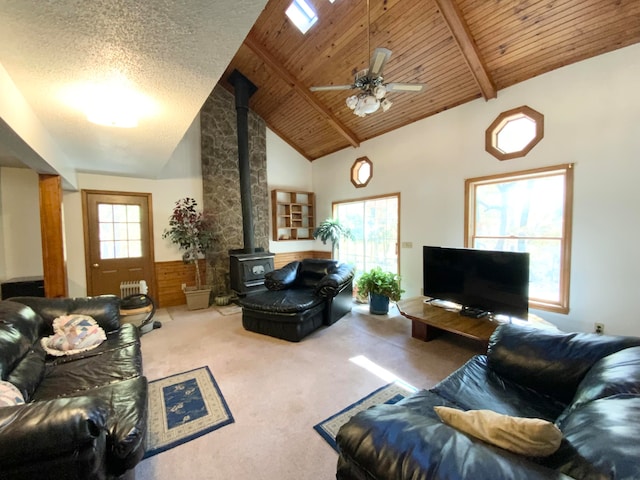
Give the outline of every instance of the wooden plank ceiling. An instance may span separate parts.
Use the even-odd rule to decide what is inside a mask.
[[[499,90],[569,64],[640,42],[640,0],[334,0],[308,0],[317,11],[319,21],[303,36],[284,14],[293,0],[270,0],[221,79],[220,84],[232,92],[227,76],[236,68],[259,88],[250,100],[250,108],[262,117],[270,128],[310,161],[421,119],[480,97],[489,100],[499,94]],[[387,112],[378,111],[363,118],[356,116],[346,105],[344,100],[356,90],[309,92],[309,86],[351,84],[355,73],[368,67],[371,54],[376,47],[387,47],[393,54],[384,69],[385,82],[420,82],[427,86],[421,93],[391,92],[386,97],[394,103]]]

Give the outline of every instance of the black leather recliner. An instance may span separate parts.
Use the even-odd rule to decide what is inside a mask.
[[[147,380],[142,374],[142,357],[138,330],[131,324],[120,325],[120,299],[114,295],[89,298],[68,298],[52,299],[33,297],[20,297],[0,302],[0,375],[2,380],[10,382],[19,389],[27,403],[0,408],[0,478],[7,480],[66,479],[96,479],[133,478],[135,465],[141,460],[145,450],[148,402]],[[57,317],[69,314],[82,314],[92,316],[107,334],[107,339],[95,349],[67,356],[54,357],[45,354],[39,339],[53,333],[52,322]]]
[[[300,340],[323,325],[331,325],[352,309],[352,286],[355,267],[348,264],[339,264],[336,260],[313,259],[305,259],[300,262],[294,261],[281,268],[266,274],[265,281],[266,291],[249,295],[240,300],[243,311],[243,326],[247,330],[295,342]]]

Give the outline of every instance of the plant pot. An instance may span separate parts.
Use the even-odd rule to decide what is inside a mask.
[[[389,297],[379,294],[371,293],[369,300],[369,310],[371,314],[376,314],[383,315],[388,313],[389,309]]]
[[[214,301],[217,306],[225,306],[229,304],[231,299],[231,295],[218,295],[214,297]]]
[[[187,287],[184,291],[186,297],[187,303],[187,308],[190,310],[205,309],[209,307],[210,295],[211,289],[210,287],[197,290],[193,287]]]
[[[368,296],[364,295],[361,295],[358,290],[357,285],[353,285],[353,299],[356,303],[363,304],[367,304],[368,302]]]

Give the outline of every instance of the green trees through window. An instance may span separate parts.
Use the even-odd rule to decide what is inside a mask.
[[[531,307],[566,313],[568,309],[572,186],[572,164],[554,167],[504,175],[471,179],[466,181],[466,191],[468,198],[465,215],[467,221],[465,246],[479,249],[530,252],[530,281],[529,294]]]
[[[399,193],[386,196],[334,203],[333,207],[334,217],[338,219],[340,223],[350,228],[353,238],[348,240],[343,240],[340,245],[339,256],[340,261],[351,263],[356,266],[356,272],[365,272],[376,266],[380,266],[385,271],[399,273],[398,259],[399,217]]]

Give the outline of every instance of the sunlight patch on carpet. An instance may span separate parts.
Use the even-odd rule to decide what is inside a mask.
[[[150,457],[234,422],[233,417],[219,388],[209,368],[205,366],[189,371],[149,382],[149,412],[146,453],[144,458]]]
[[[375,405],[386,404],[394,404],[419,390],[404,382],[392,382],[378,389],[318,424],[313,427],[327,442],[334,450],[338,451],[336,443],[336,436],[340,427],[356,414],[369,408]]]

